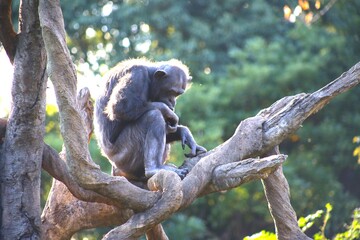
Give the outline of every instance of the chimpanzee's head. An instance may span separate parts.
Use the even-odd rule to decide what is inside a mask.
[[[171,60],[159,66],[158,68],[154,73],[150,88],[150,98],[152,101],[156,101],[165,103],[170,109],[174,110],[176,102],[177,97],[185,92],[188,83],[191,79],[189,72],[187,67],[177,60]]]

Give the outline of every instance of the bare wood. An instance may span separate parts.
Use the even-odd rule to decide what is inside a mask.
[[[52,187],[42,214],[42,239],[47,240],[47,239],[56,240],[69,240],[73,234],[83,229],[99,227],[104,226],[119,225],[124,223],[133,215],[133,211],[128,209],[120,209],[114,206],[110,205],[92,202],[87,202],[79,200],[72,195],[66,187],[66,186],[59,181],[54,181]]]
[[[290,202],[290,191],[288,183],[284,175],[282,170],[282,166],[279,166],[276,171],[271,174],[266,178],[262,179],[262,181],[266,197],[268,202],[268,206],[274,222],[276,234],[278,239],[285,240],[290,240],[294,239],[302,240],[302,239],[306,240],[311,239],[305,235],[298,226],[296,213],[292,206]],[[272,151],[269,151],[266,155],[270,156],[274,154],[279,154],[279,148],[275,147]]]
[[[264,158],[252,158],[237,162],[221,165],[216,167],[212,175],[212,181],[214,192],[217,192],[231,189],[245,183],[253,180],[264,179],[268,177],[272,173],[284,162],[287,156],[279,154],[280,155],[272,155],[268,157]]]
[[[267,178],[263,180],[263,184],[270,212],[273,218],[275,224],[275,228],[276,234],[278,239],[283,240],[296,240],[311,239],[304,234],[298,226],[296,214],[290,203],[290,191],[288,183],[284,175],[281,166],[276,171]]]
[[[266,118],[264,125],[264,148],[271,148],[278,145],[291,133],[297,130],[303,122],[306,119],[311,115],[319,111],[335,97],[342,93],[347,91],[359,84],[360,80],[360,62],[359,62],[336,79],[322,88],[310,94],[306,94],[304,93],[293,96],[283,98],[276,102],[270,107],[260,112],[258,115]]]
[[[160,201],[152,208],[147,212],[140,213],[133,216],[129,214],[129,210],[123,210],[102,204],[94,203],[86,203],[78,200],[71,195],[62,184],[57,181],[54,182],[49,199],[43,213],[42,219],[43,223],[43,239],[66,239],[78,230],[91,226],[91,227],[102,226],[115,216],[123,221],[115,221],[124,225],[110,232],[107,238],[119,238],[120,234],[127,233],[123,236],[124,240],[134,234],[140,235],[146,232],[148,239],[167,239],[166,235],[161,226],[156,224],[168,217],[163,212],[170,214],[174,212],[178,209],[181,202],[182,195],[180,180],[177,175],[174,176],[164,173],[158,175],[149,182],[152,191],[156,191],[167,188],[167,190]],[[260,159],[250,159],[238,164],[230,164],[218,167],[214,174],[214,180],[219,179],[219,183],[214,185],[217,191],[229,189],[229,186],[225,187],[221,187],[221,176],[225,171],[234,173],[234,171],[239,173],[240,178],[232,179],[233,188],[254,178],[258,179],[265,176],[282,163],[286,159],[282,154],[278,157],[269,157],[263,161]],[[46,145],[43,160],[43,167],[53,176],[66,184],[70,190],[77,198],[89,201],[103,202],[117,206],[118,204],[102,198],[92,191],[83,189],[74,181],[71,175],[67,170],[65,162],[61,160],[57,153]],[[91,123],[92,112],[92,108],[89,104],[90,95],[87,89],[82,89],[79,93],[77,98],[80,112],[80,115]],[[134,222],[144,221],[148,221],[142,223],[143,228],[140,232],[138,226],[136,233],[132,231]],[[89,133],[92,129],[92,124],[87,124],[85,130]],[[68,224],[74,220],[76,218],[76,224]],[[122,224],[131,216],[127,224]],[[103,213],[98,212],[99,207]],[[74,212],[71,215],[67,212]],[[162,184],[167,185],[162,188]],[[93,218],[93,222],[88,220]],[[153,216],[156,213],[157,218]],[[173,179],[177,180],[176,184]]]
[[[182,185],[180,177],[174,172],[162,170],[150,179],[149,178],[148,185],[149,189],[153,191],[160,191],[163,193],[161,199],[151,208],[143,212],[138,213],[134,215],[124,224],[110,231],[103,239],[109,240],[122,239],[136,239],[160,223],[165,219],[171,216],[175,212],[179,209],[183,195],[182,190],[181,192]]]

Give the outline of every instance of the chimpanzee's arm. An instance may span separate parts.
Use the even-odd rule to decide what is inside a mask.
[[[166,137],[166,142],[169,143],[176,141],[181,141],[181,143],[184,150],[186,145],[191,149],[191,153],[187,154],[184,155],[187,157],[193,157],[201,153],[203,153],[207,151],[205,148],[197,144],[191,132],[186,126],[178,125],[176,132],[167,134]]]

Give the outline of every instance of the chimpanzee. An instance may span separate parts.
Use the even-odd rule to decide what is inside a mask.
[[[185,92],[187,85],[191,78],[187,67],[178,60],[173,59],[169,61],[154,62],[144,59],[133,59],[120,62],[108,75],[105,87],[96,102],[95,115],[95,127],[97,139],[103,153],[111,162],[113,166],[113,175],[124,176],[130,180],[144,181],[161,169],[175,171],[182,179],[188,174],[188,169],[180,169],[173,165],[165,164],[169,151],[169,143],[176,141],[181,141],[184,150],[186,144],[191,149],[191,153],[185,156],[192,157],[207,151],[204,147],[198,145],[187,127],[178,124],[179,118],[174,112],[177,97]]]

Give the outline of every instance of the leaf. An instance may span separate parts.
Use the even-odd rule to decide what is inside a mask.
[[[325,205],[327,212],[331,213],[330,212],[332,211],[333,207],[330,203],[328,203]]]
[[[283,7],[284,17],[286,20],[289,20],[290,17],[292,12],[291,8],[287,5],[286,5]]]
[[[307,24],[311,23],[311,22],[313,18],[313,14],[314,13],[310,12],[306,14],[305,17],[305,23]]]
[[[353,156],[356,157],[354,156],[359,156],[360,154],[360,146],[359,146],[355,148],[353,152]]]
[[[304,227],[307,221],[306,220],[304,217],[300,217],[298,220],[298,225],[300,228]]]
[[[303,10],[308,10],[309,8],[309,2],[306,0],[299,0],[298,3],[301,7]]]

